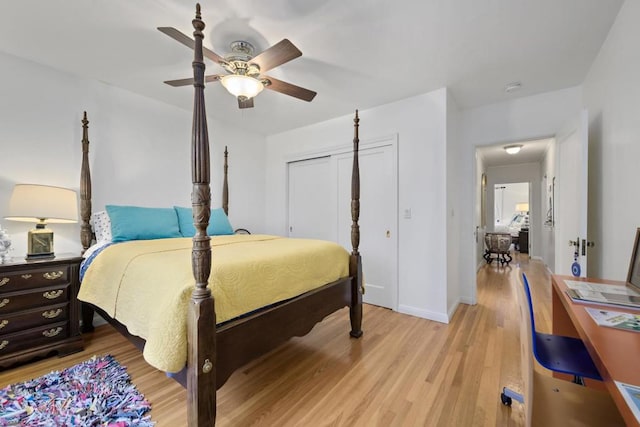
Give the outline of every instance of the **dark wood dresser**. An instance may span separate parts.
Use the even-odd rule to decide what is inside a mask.
[[[0,264],[0,369],[37,356],[44,356],[56,350],[60,356],[83,350],[83,342],[79,329],[79,305],[76,298],[79,287],[79,265],[83,258],[72,254],[59,254],[54,259],[34,260],[14,259],[8,263]]]

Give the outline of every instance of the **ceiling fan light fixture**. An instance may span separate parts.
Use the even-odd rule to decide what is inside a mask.
[[[259,94],[263,90],[264,86],[261,81],[249,76],[232,74],[233,75],[226,75],[221,78],[221,82],[228,92],[235,96],[236,98],[241,97],[248,99],[252,98]]]
[[[503,147],[506,152],[511,155],[514,155],[521,151],[522,145],[520,144],[514,144],[516,145],[511,145],[505,146]]]

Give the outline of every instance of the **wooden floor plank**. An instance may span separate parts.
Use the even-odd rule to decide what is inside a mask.
[[[523,270],[528,274],[533,295],[538,331],[551,331],[551,288],[549,274],[541,263],[520,255],[507,267],[483,266],[478,272],[478,302],[475,306],[461,305],[448,325],[400,314],[380,307],[364,306],[364,337],[359,340],[349,338],[348,309],[333,314],[306,336],[293,339],[266,356],[247,365],[235,373],[218,393],[218,426],[509,426],[523,426],[522,407],[515,402],[512,408],[504,407],[498,397],[503,385],[520,391],[519,344],[515,287]],[[110,327],[105,325],[85,337],[85,351],[62,358],[52,357],[0,372],[0,386],[36,377],[52,370],[64,369],[93,355],[112,354],[127,368],[137,386],[152,403],[152,417],[159,427],[186,425],[186,392],[175,382],[144,362],[141,353]]]

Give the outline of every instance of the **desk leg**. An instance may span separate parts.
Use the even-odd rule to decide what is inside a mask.
[[[552,290],[552,333],[555,335],[569,336],[579,338],[578,333],[561,300],[554,286]]]

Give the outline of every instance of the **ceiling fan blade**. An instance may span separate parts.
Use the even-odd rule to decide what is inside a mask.
[[[292,60],[302,55],[301,51],[287,39],[283,39],[283,40],[267,49],[249,61],[251,63],[257,64],[260,68],[260,71],[263,72],[276,67]]]
[[[271,77],[265,76],[261,76],[261,77],[269,80],[270,84],[266,85],[265,88],[279,92],[302,100],[309,102],[313,100],[317,93],[313,91],[282,81],[276,79]]]
[[[194,79],[192,78],[184,78],[186,79],[171,80],[163,82],[174,87],[178,87],[182,86],[193,85],[194,83]],[[209,76],[205,76],[205,82],[214,82],[219,80],[221,76],[219,75],[211,75]]]
[[[195,44],[193,39],[176,29],[172,27],[158,27],[158,30],[179,42],[188,47],[194,50]],[[221,64],[226,62],[223,58],[214,52],[203,46],[203,55],[208,58],[217,63]]]
[[[253,98],[250,98],[242,101],[240,97],[238,97],[238,105],[240,109],[251,108],[255,107],[254,106]]]

